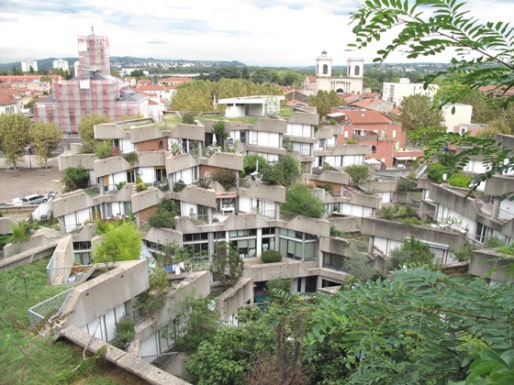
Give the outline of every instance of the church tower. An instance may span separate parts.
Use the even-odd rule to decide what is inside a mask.
[[[330,79],[332,75],[332,58],[328,56],[326,50],[323,50],[320,57],[319,55],[316,59],[316,81],[315,94],[320,90],[325,90],[330,89]]]
[[[347,77],[350,78],[361,79],[363,78],[364,66],[364,59],[360,58],[348,58],[347,63]]]

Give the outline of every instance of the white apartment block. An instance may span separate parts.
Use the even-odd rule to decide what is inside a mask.
[[[30,60],[21,61],[21,68],[22,72],[30,72],[31,66],[33,70],[33,71],[37,73],[38,69],[37,61],[28,59]]]
[[[68,61],[63,59],[57,59],[53,61],[53,69],[60,69],[64,71],[68,71],[69,67]]]
[[[384,82],[383,86],[382,97],[383,100],[391,103],[398,107],[400,106],[403,99],[409,96],[416,95],[424,95],[432,98],[438,90],[438,85],[431,85],[426,89],[424,89],[423,83],[411,83],[409,78],[401,78],[398,83],[388,82]]]
[[[442,110],[443,114],[443,123],[446,128],[446,132],[454,132],[455,126],[460,125],[467,125],[471,123],[471,120],[473,107],[470,105],[459,103],[455,104],[449,105],[444,106]],[[464,130],[462,133],[466,132],[465,128]]]

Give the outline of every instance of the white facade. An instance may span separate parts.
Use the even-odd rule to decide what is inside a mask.
[[[458,103],[458,104],[447,105],[443,107],[442,111],[443,115],[443,123],[446,128],[447,132],[454,132],[454,126],[461,124],[471,124],[472,111],[473,107],[470,105]]]
[[[358,58],[349,58],[347,62],[347,77],[332,77],[332,58],[328,56],[326,51],[323,51],[316,59],[316,76],[315,93],[322,90],[325,91],[334,91],[338,93],[342,93],[361,94],[363,90],[364,59]]]
[[[28,59],[30,60],[21,61],[21,68],[22,72],[30,72],[31,67],[33,71],[37,73],[38,69],[37,61]]]
[[[383,85],[382,98],[386,101],[393,104],[393,105],[400,106],[403,99],[410,96],[417,95],[424,95],[433,98],[435,94],[439,87],[436,85],[431,85],[425,90],[422,83],[410,83],[410,79],[406,78],[401,78],[398,83],[388,82],[384,82]]]
[[[11,101],[13,102],[8,102],[4,104],[0,104],[0,115],[7,114],[17,114],[21,112],[20,102],[16,101]]]
[[[218,104],[226,105],[225,114],[226,117],[231,118],[250,116],[272,117],[278,115],[280,111],[280,101],[284,100],[286,96],[271,95],[266,96],[253,96],[219,99]]]
[[[91,216],[91,212],[90,207],[82,210],[70,213],[65,215],[63,219],[64,223],[64,229],[65,233],[69,233],[82,226],[88,221],[92,220]]]
[[[57,59],[52,62],[53,69],[60,69],[64,71],[68,71],[69,69],[69,65],[67,60],[61,59]]]

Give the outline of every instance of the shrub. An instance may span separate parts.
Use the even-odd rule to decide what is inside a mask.
[[[160,202],[155,211],[150,215],[149,222],[150,226],[158,228],[173,228],[175,225],[176,208],[175,203],[171,200],[163,198]]]
[[[137,162],[138,162],[138,154],[135,152],[128,152],[130,153],[125,153],[122,155],[125,160],[132,166]]]
[[[462,245],[455,251],[455,256],[459,262],[465,261],[469,261],[472,252],[475,248],[472,244],[468,243],[466,243]]]
[[[450,186],[466,188],[470,185],[471,181],[471,177],[467,175],[465,175],[461,173],[454,173],[448,180],[448,182]]]
[[[443,181],[442,177],[445,172],[445,168],[442,164],[438,163],[433,165],[432,165],[427,168],[427,178],[431,180],[440,183]]]
[[[386,263],[388,270],[395,270],[401,268],[405,265],[420,266],[432,267],[432,263],[435,256],[428,245],[418,240],[411,237],[403,242],[401,247],[392,250],[390,259]]]
[[[340,230],[339,230],[333,225],[331,225],[330,230],[330,236],[335,237],[342,237],[344,236],[344,232]]]
[[[111,143],[107,141],[97,143],[95,151],[95,153],[98,158],[99,159],[103,159],[107,158],[111,156],[110,149],[111,151]]]
[[[186,186],[185,182],[181,179],[174,183],[173,187],[173,191],[175,192],[179,192],[183,190]]]
[[[89,171],[84,168],[80,166],[78,167],[65,169],[64,174],[62,181],[65,186],[65,191],[69,192],[74,190],[88,187],[89,183]]]
[[[31,229],[32,229],[29,223],[25,222],[21,222],[16,225],[11,225],[11,231],[12,235],[10,236],[9,241],[13,243],[20,243],[26,241],[30,238],[32,234]]]
[[[485,247],[491,249],[493,249],[501,247],[505,245],[505,243],[498,238],[493,236],[494,237],[489,237],[485,239]]]
[[[397,185],[397,191],[400,192],[406,192],[414,190],[417,186],[416,181],[409,178],[400,178]]]
[[[195,124],[195,116],[190,112],[186,112],[188,113],[184,113],[184,114],[182,117],[182,123],[187,124]]]
[[[263,170],[262,169],[267,163],[266,159],[263,157],[259,155],[255,154],[249,154],[251,155],[246,155],[243,160],[243,167],[244,175],[248,175],[256,171],[257,169],[257,162],[258,164],[259,170]]]
[[[353,166],[348,166],[344,168],[344,171],[349,174],[354,185],[359,186],[361,182],[365,181],[369,176],[369,167],[366,165],[351,165]]]
[[[120,349],[125,350],[130,342],[134,339],[134,323],[132,319],[126,316],[125,316],[116,323],[116,333],[114,338],[111,342],[112,345]]]
[[[273,250],[267,250],[262,253],[261,259],[263,263],[270,263],[281,262],[282,260],[282,256],[279,251]]]
[[[228,170],[220,170],[213,174],[212,179],[217,182],[223,186],[225,190],[229,190],[231,187],[235,187],[237,179],[235,172]]]
[[[285,213],[294,213],[313,218],[321,218],[326,210],[323,201],[318,196],[314,195],[307,185],[297,184],[287,190],[286,195],[286,202],[281,207],[281,211]]]

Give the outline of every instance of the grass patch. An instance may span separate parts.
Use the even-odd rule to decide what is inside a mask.
[[[86,361],[82,360],[81,350],[69,343],[63,342],[52,343],[50,338],[42,338],[36,331],[31,330],[28,317],[28,309],[38,303],[68,288],[47,286],[46,266],[49,260],[43,259],[10,271],[0,273],[0,329],[1,333],[0,344],[0,370],[1,376],[0,385],[15,384],[67,384],[78,385],[89,384],[116,385],[129,384],[133,385],[146,384],[138,378],[128,379],[125,373],[108,365],[98,365],[93,356]]]

